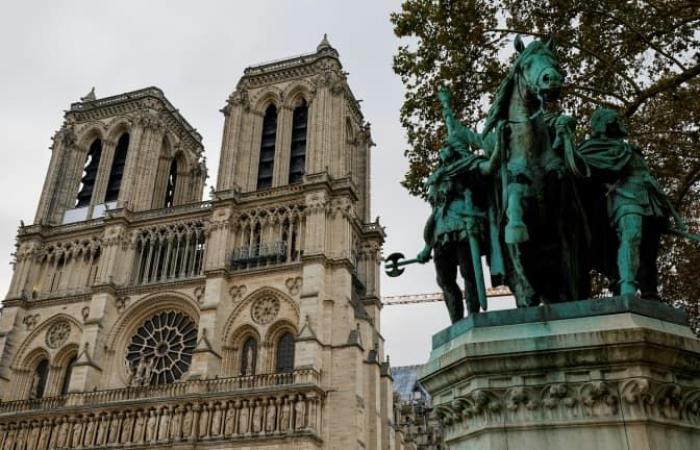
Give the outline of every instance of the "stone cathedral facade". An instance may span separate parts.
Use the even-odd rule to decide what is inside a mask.
[[[347,83],[338,54],[325,38],[313,53],[247,68],[223,109],[224,127],[218,176],[209,200],[202,199],[207,173],[200,135],[156,87],[98,99],[93,92],[70,106],[63,125],[53,138],[51,161],[33,224],[19,228],[13,276],[0,319],[0,449],[23,450],[64,448],[361,449],[401,449],[392,421],[392,380],[380,330],[379,262],[384,233],[378,223],[370,221],[370,130]]]

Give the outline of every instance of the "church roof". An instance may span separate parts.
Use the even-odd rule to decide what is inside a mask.
[[[72,103],[68,112],[73,113],[90,115],[91,112],[106,109],[115,108],[121,104],[127,103],[146,98],[155,98],[161,101],[172,117],[183,130],[197,142],[201,145],[202,137],[179,112],[165,96],[163,92],[160,88],[153,86],[103,98],[95,98],[94,89],[86,96],[81,98],[81,101]]]
[[[339,61],[339,55],[336,49],[331,46],[326,34],[324,34],[323,38],[317,47],[316,51],[285,58],[272,60],[264,62],[247,67],[244,71],[244,76],[252,76],[275,71],[291,69],[295,67],[312,63],[324,57],[331,57]]]
[[[418,380],[419,372],[423,365],[410,365],[408,366],[404,366],[392,367],[391,370],[393,381],[394,391],[398,393],[402,401],[409,401],[413,399],[413,394],[418,388],[427,398],[428,394]]]

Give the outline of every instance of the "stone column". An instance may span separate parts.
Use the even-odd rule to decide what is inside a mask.
[[[275,156],[275,160],[273,172],[273,186],[283,186],[288,184],[289,178],[289,168],[291,149],[291,142],[293,111],[288,105],[281,105],[278,110],[277,123],[277,130]]]

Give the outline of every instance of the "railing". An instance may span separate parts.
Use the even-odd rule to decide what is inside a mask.
[[[249,75],[258,74],[270,70],[277,70],[296,65],[300,63],[304,63],[309,61],[315,59],[317,52],[311,52],[309,53],[305,53],[290,57],[271,60],[250,66],[244,69],[244,74]]]
[[[286,241],[275,241],[268,243],[263,243],[256,245],[235,248],[232,252],[229,261],[229,266],[231,270],[238,270],[275,265],[298,260],[302,253],[298,251],[290,252]]]
[[[206,212],[211,209],[211,202],[207,201],[203,201],[201,202],[189,203],[168,208],[162,208],[136,212],[131,213],[132,220],[142,220],[161,217],[165,215],[169,216],[191,212],[200,212],[198,211]]]
[[[98,99],[90,101],[83,101],[71,103],[70,111],[82,111],[96,107],[103,107],[121,103],[125,101],[130,100],[148,97],[156,97],[164,102],[168,111],[177,117],[187,132],[194,136],[197,141],[201,142],[201,136],[196,130],[179,112],[167,99],[161,89],[153,86],[117,95]]]
[[[201,393],[212,393],[235,392],[270,387],[292,385],[320,385],[320,374],[312,369],[301,369],[288,373],[271,373],[246,376],[183,381],[159,386],[144,386],[92,391],[38,399],[31,399],[6,402],[0,402],[0,414],[6,414],[39,409],[46,410],[66,406],[88,406],[142,399],[152,399],[180,397],[188,394]]]
[[[224,391],[232,385],[231,379],[196,380],[160,387],[132,388],[72,395],[60,397],[2,404],[4,414],[0,415],[0,440],[5,448],[37,449],[54,448],[119,448],[139,446],[143,448],[169,447],[186,444],[189,448],[199,441],[212,442],[225,441],[227,446],[240,447],[235,441],[248,442],[252,439],[263,439],[267,442],[292,438],[315,441],[315,448],[321,443],[322,412],[325,394],[318,385],[299,381],[318,380],[319,374],[312,370],[300,370],[290,374],[265,374],[246,378],[252,380],[254,385],[272,383],[285,389]],[[16,407],[30,404],[36,409],[32,414],[12,415],[24,409]],[[147,397],[149,401],[114,403],[119,400],[133,400]],[[76,402],[77,397],[87,401]]]

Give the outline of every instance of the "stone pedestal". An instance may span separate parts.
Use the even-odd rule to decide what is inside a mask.
[[[700,342],[688,328],[685,314],[664,304],[632,298],[606,298],[594,300],[481,314],[461,321],[433,336],[433,348],[429,361],[423,369],[421,381],[433,398],[434,410],[444,427],[445,442],[448,449],[501,450],[513,449],[524,450],[562,449],[571,450],[689,450],[700,448]]]

